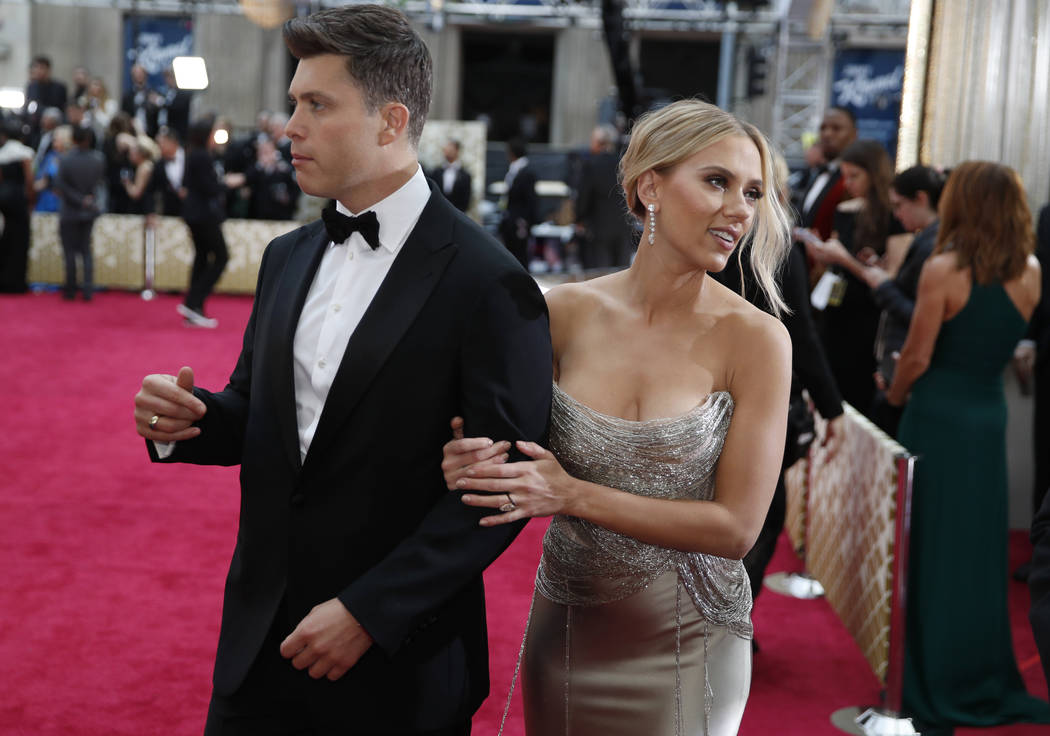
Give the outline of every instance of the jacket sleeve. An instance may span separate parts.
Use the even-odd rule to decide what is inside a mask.
[[[843,413],[842,398],[830,368],[810,310],[808,286],[807,265],[800,246],[792,244],[782,279],[782,289],[783,297],[791,312],[783,317],[783,321],[791,336],[793,370],[803,386],[809,393],[822,417],[828,420],[833,419]]]
[[[441,606],[476,579],[524,527],[524,522],[480,528],[481,511],[462,504],[459,493],[448,492],[435,504],[412,535],[400,543],[386,558],[344,589],[338,597],[387,655],[392,655],[415,634],[433,623]],[[546,441],[551,399],[552,355],[545,301],[531,278],[522,271],[514,271],[492,285],[475,308],[460,350],[462,369],[461,390],[466,434],[470,436],[487,436],[496,439]]]
[[[147,451],[154,462],[180,462],[203,465],[235,465],[241,462],[250,393],[255,328],[259,306],[263,296],[263,285],[271,250],[268,246],[262,257],[252,312],[244,333],[241,352],[227,385],[221,392],[212,392],[196,386],[193,392],[207,407],[204,417],[196,423],[202,432],[195,438],[175,443],[173,452],[165,458],[158,457],[153,441],[146,440]]]

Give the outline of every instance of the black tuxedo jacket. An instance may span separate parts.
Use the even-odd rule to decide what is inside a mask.
[[[328,239],[319,220],[272,241],[262,259],[254,307],[244,335],[243,349],[226,389],[217,393],[194,389],[207,406],[199,438],[177,444],[172,461],[241,466],[240,528],[228,576],[214,678],[216,693],[229,695],[240,686],[284,598],[288,632],[318,603],[338,596],[376,642],[342,679],[313,681],[310,700],[329,717],[344,717],[362,731],[432,730],[468,719],[488,693],[488,667],[482,571],[511,541],[522,525],[478,526],[482,511],[466,506],[444,484],[440,463],[452,415],[464,416],[466,435],[545,441],[550,409],[552,357],[545,302],[535,283],[500,245],[445,200],[431,183],[431,198],[352,337],[332,386],[306,459],[300,462],[293,378],[293,340],[302,307]]]
[[[459,210],[465,212],[469,207],[472,194],[472,182],[470,174],[461,167],[457,169],[451,193],[444,191],[444,174],[446,167],[440,167],[434,171],[433,177],[444,196]]]
[[[1037,366],[1041,375],[1050,378],[1050,205],[1045,205],[1038,216],[1036,248],[1036,253],[1042,269],[1042,286],[1041,299],[1031,318],[1027,337],[1037,343]]]

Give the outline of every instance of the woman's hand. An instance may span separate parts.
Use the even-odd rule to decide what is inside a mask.
[[[468,493],[462,496],[463,503],[476,507],[498,509],[500,513],[481,518],[480,525],[487,526],[508,523],[532,517],[571,513],[572,506],[579,498],[579,483],[565,472],[551,452],[534,443],[519,440],[516,444],[517,449],[534,460],[504,464],[484,463],[467,468],[456,484],[457,490],[485,491],[492,495],[483,495]]]
[[[845,265],[852,257],[850,253],[838,239],[831,238],[818,245],[814,244],[814,252],[816,256],[822,263],[827,264]]]
[[[450,421],[454,439],[444,445],[444,457],[441,465],[448,490],[457,490],[456,483],[470,467],[479,464],[503,464],[508,458],[507,452],[511,444],[505,441],[495,442],[488,438],[481,437],[464,439],[463,430],[463,418],[455,417]]]

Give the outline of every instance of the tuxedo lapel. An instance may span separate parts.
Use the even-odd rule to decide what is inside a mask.
[[[416,225],[395,259],[387,275],[351,337],[327,398],[307,458],[317,455],[321,456],[337,430],[352,412],[385,362],[428,299],[456,250],[451,240],[455,211],[432,183],[431,196]]]
[[[276,385],[272,387],[278,415],[278,424],[281,428],[282,443],[292,467],[299,469],[301,464],[294,380],[294,338],[300,315],[313,280],[329,241],[325,230],[319,222],[305,228],[300,240],[294,245],[278,281],[276,293],[270,300],[271,309],[270,334],[257,341],[268,346],[266,359],[279,367],[276,372]]]

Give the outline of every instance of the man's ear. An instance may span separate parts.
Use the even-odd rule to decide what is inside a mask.
[[[410,118],[410,113],[405,105],[395,102],[390,102],[383,105],[380,109],[380,116],[383,123],[379,135],[379,145],[389,145],[405,135]]]

